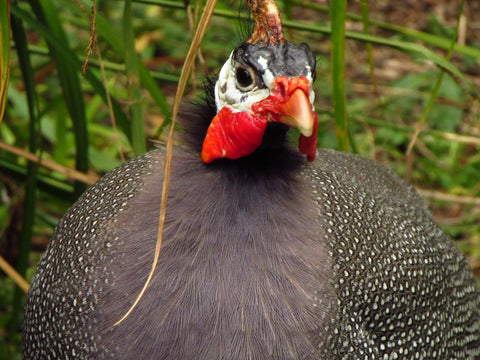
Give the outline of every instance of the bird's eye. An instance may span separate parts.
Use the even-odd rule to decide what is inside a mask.
[[[235,75],[237,82],[237,86],[238,86],[240,90],[245,91],[251,90],[254,86],[254,82],[253,78],[254,76],[253,71],[247,69],[241,66],[238,66],[235,71]]]

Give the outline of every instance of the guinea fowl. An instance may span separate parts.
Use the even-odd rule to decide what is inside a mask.
[[[214,89],[207,88],[207,103],[182,108],[183,146],[174,147],[171,182],[161,255],[151,283],[133,311],[119,325],[114,325],[128,310],[145,283],[156,243],[165,151],[160,148],[124,163],[88,189],[62,218],[34,276],[25,309],[23,351],[25,359],[398,359],[480,359],[480,293],[466,260],[451,240],[440,230],[416,192],[383,166],[357,156],[330,150],[316,150],[316,117],[313,105],[312,83],[315,77],[315,59],[307,44],[295,45],[283,39],[277,7],[269,0],[262,4],[251,3],[256,25],[252,37],[234,50],[220,72]],[[290,147],[285,135],[291,126],[300,129],[299,151]]]

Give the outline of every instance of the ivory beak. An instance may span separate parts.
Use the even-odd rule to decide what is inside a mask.
[[[287,101],[279,106],[279,111],[282,115],[280,116],[279,121],[289,126],[294,127],[299,129],[302,135],[309,137],[312,135],[314,126],[314,120],[312,106],[304,91],[300,89],[296,89]]]

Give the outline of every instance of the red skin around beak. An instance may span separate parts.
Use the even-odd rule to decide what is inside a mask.
[[[309,82],[305,77],[289,78],[281,76],[276,78],[271,95],[264,99],[252,105],[252,112],[234,112],[228,107],[222,108],[212,121],[207,131],[202,150],[201,157],[203,162],[208,163],[218,158],[236,159],[251,154],[261,143],[268,121],[277,121],[300,129],[299,150],[306,155],[309,161],[313,161],[316,153],[317,121],[317,116],[308,98],[309,90]]]

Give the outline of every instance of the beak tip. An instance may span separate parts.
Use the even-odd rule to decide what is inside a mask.
[[[305,136],[306,137],[311,137],[313,133],[313,123],[312,126],[307,127],[303,127],[299,128],[301,134]]]

